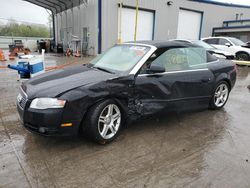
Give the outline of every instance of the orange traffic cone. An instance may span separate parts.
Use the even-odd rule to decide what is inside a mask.
[[[4,54],[1,48],[0,50],[0,61],[6,61]]]
[[[75,57],[81,57],[80,50],[77,48],[76,52]]]
[[[9,60],[14,60],[17,52],[17,48],[14,48],[12,52],[10,52],[9,56]]]
[[[68,56],[68,57],[72,55],[72,53],[70,49],[71,48],[67,48],[66,52],[66,56]]]

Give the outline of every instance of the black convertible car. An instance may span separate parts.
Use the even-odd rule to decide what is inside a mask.
[[[88,135],[95,141],[102,144],[112,141],[117,135],[123,123],[127,120],[133,120],[160,112],[172,110],[187,110],[205,108],[220,109],[226,104],[229,94],[235,83],[236,79],[236,67],[231,61],[225,60],[219,60],[210,54],[203,48],[184,42],[167,42],[146,41],[135,43],[126,43],[114,46],[101,55],[97,57],[87,65],[83,65],[71,67],[46,73],[31,79],[21,85],[20,92],[17,97],[17,107],[25,128],[32,132],[47,136],[60,135],[64,136],[75,135],[82,131]]]

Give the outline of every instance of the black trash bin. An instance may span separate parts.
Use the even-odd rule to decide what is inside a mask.
[[[15,48],[15,44],[9,44],[9,52],[13,52],[13,51]]]
[[[63,53],[63,44],[62,43],[58,43],[57,46],[57,53]]]
[[[42,53],[42,49],[44,49],[46,53],[46,42],[44,41],[39,41],[39,53]]]

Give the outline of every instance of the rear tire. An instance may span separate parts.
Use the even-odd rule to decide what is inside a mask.
[[[109,99],[98,103],[92,107],[90,109],[88,112],[85,120],[84,123],[86,126],[85,128],[83,124],[84,131],[88,134],[87,135],[88,137],[97,143],[104,145],[105,144],[112,142],[117,136],[120,130],[122,122],[122,113],[120,108],[116,103],[114,100]]]
[[[214,91],[213,97],[211,99],[210,104],[210,108],[214,110],[217,110],[223,108],[224,106],[227,102],[229,96],[230,90],[229,85],[226,81],[223,81],[219,82]]]
[[[242,61],[249,61],[249,54],[242,52],[237,54],[236,55],[236,59]]]

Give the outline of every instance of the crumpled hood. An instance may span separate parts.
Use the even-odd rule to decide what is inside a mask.
[[[65,92],[81,86],[84,86],[89,84],[93,84],[113,78],[118,75],[108,73],[91,68],[82,65],[78,65],[63,69],[52,71],[35,77],[26,82],[22,85],[22,89],[27,93],[29,100],[38,97],[55,97]]]
[[[212,50],[216,53],[221,54],[223,54],[227,56],[234,56],[234,54],[230,52],[217,49]]]
[[[250,45],[246,44],[241,46],[245,48],[250,48]]]

